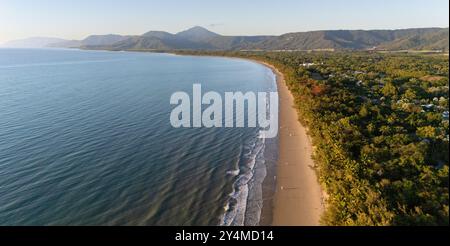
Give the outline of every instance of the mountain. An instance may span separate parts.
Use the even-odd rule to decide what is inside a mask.
[[[92,35],[86,38],[82,41],[82,46],[92,46],[107,45],[111,45],[118,42],[122,41],[128,38],[127,36],[123,36],[119,35],[110,34],[108,35]]]
[[[141,35],[131,36],[124,36],[111,34],[107,35],[92,35],[83,40],[69,40],[42,38],[35,38],[10,42],[8,46],[23,47],[55,47],[115,50],[318,50],[322,49],[343,50],[369,50],[373,49],[386,50],[440,50],[448,52],[449,48],[449,28],[423,28],[392,30],[330,30],[290,33],[279,36],[224,36],[210,31],[202,27],[197,26],[175,34],[162,31],[150,31]]]
[[[107,35],[92,35],[82,40],[71,40],[67,41],[67,40],[60,42],[50,44],[49,47],[60,48],[77,48],[86,47],[107,46],[122,41],[130,37],[128,36],[124,36],[113,34],[109,34]]]
[[[176,38],[176,35],[167,32],[161,31],[150,31],[142,35],[142,37],[152,37],[162,39],[171,39]]]
[[[158,36],[132,36],[122,41],[115,43],[111,45],[93,47],[88,45],[86,48],[104,49],[113,50],[164,50],[187,49],[194,49],[196,50],[203,49],[206,47],[211,48],[202,43],[197,43],[192,41],[179,38],[175,36],[160,37]]]
[[[33,37],[31,38],[30,38],[15,40],[4,43],[1,47],[16,48],[42,48],[46,47],[51,44],[56,43],[68,41],[63,39],[58,38],[42,37]]]
[[[75,48],[97,46],[107,46],[119,42],[128,38],[128,36],[125,36],[110,34],[106,35],[92,35],[82,40],[68,40],[57,38],[40,37],[36,37],[18,40],[11,41],[6,43],[2,45],[2,47],[21,48],[43,48],[47,47],[54,48]]]
[[[222,36],[218,34],[210,31],[202,27],[197,26],[178,33],[175,35],[179,38],[187,40],[194,42],[205,42],[205,43],[212,39],[219,37],[221,37]]]
[[[161,31],[150,31],[140,36],[133,36],[119,42],[101,47],[94,47],[114,50],[168,50],[183,49],[206,50],[232,50],[246,48],[273,37],[274,36],[223,36],[198,26],[175,34]]]
[[[406,50],[410,49],[431,50],[442,50],[449,51],[449,29],[447,28],[445,29],[432,29],[435,31],[417,34],[411,33],[402,37],[396,39],[390,42],[384,43],[379,47],[390,50]]]
[[[176,34],[160,31],[150,31],[140,36],[133,36],[110,45],[103,46],[103,48],[115,50],[140,50],[144,49],[149,50],[161,50],[184,49],[212,49],[216,48],[208,43],[212,39],[222,36],[218,34],[211,32],[204,28],[200,27],[195,27]],[[100,48],[99,46],[94,48]]]
[[[424,28],[393,30],[337,30],[290,33],[279,36],[223,36],[201,27],[196,27],[174,34],[158,31],[151,31],[139,36],[133,36],[116,43],[107,46],[95,48],[104,48],[114,50],[168,50],[183,49],[206,50],[313,50],[322,49],[345,50],[365,50],[369,49],[398,50],[449,50],[449,28]]]
[[[221,50],[239,50],[248,49],[255,46],[256,47],[259,43],[269,39],[273,37],[270,36],[221,36],[210,39],[207,43],[210,48],[210,49]]]
[[[420,49],[431,49],[448,50],[449,32],[448,28],[424,28],[420,29],[386,30],[373,30],[369,31],[359,30],[345,30],[323,31],[292,33],[269,39],[255,45],[251,48],[257,49],[270,50],[303,50],[326,49],[334,49],[338,50],[349,49],[355,50],[370,49],[376,47],[380,49],[393,50]]]

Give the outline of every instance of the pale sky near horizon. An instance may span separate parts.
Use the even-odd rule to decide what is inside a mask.
[[[174,33],[198,25],[224,35],[278,35],[284,33],[317,30],[346,29],[393,29],[423,27],[449,27],[449,0],[290,0],[135,0],[0,0],[0,43],[10,40],[38,36],[80,39],[92,34],[107,34],[111,33],[137,35],[153,30],[162,30]]]

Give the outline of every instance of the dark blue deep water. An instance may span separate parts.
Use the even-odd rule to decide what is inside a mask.
[[[0,225],[250,225],[258,223],[261,209],[261,183],[266,175],[265,142],[257,137],[259,128],[225,128],[175,129],[170,125],[169,116],[174,106],[169,104],[170,96],[177,91],[192,92],[192,84],[201,82],[203,91],[215,91],[222,93],[228,91],[276,91],[273,72],[258,64],[242,60],[222,58],[179,56],[163,54],[45,49],[0,49]]]

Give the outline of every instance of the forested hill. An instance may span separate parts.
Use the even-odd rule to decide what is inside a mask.
[[[255,47],[266,50],[302,50],[325,49],[335,49],[339,50],[346,49],[353,49],[360,50],[377,48],[381,49],[392,50],[443,50],[448,51],[449,47],[449,29],[433,28],[424,28],[422,29],[386,30],[373,30],[369,31],[355,30],[318,31],[286,34],[281,36],[269,39],[257,44]]]
[[[84,45],[83,48],[92,49],[131,50],[179,50],[183,49],[200,50],[318,50],[322,49],[335,50],[366,50],[370,49],[389,50],[439,50],[448,52],[449,48],[449,28],[425,28],[394,30],[343,30],[300,32],[286,34],[279,36],[224,36],[210,31],[201,27],[195,27],[176,34],[158,31],[151,31],[139,36],[130,36],[122,39],[114,43],[90,45]]]

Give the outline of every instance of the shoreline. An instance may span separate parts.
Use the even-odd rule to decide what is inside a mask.
[[[278,159],[274,167],[267,166],[267,175],[262,185],[264,190],[269,191],[273,190],[272,194],[263,194],[263,206],[261,210],[260,225],[287,226],[319,226],[321,216],[324,211],[324,193],[319,183],[318,179],[312,158],[313,146],[307,133],[307,129],[300,123],[293,96],[285,83],[284,76],[275,66],[266,62],[248,58],[225,56],[205,55],[209,57],[225,58],[245,60],[251,62],[257,63],[270,69],[275,76],[277,89],[279,96],[279,130],[277,138],[278,142]],[[179,54],[175,52],[164,52],[162,53],[180,56],[205,56],[199,55]],[[271,188],[274,182],[276,187]]]
[[[267,67],[276,75],[276,80],[279,96],[279,135],[278,160],[276,170],[276,188],[272,208],[272,225],[277,226],[320,226],[320,218],[324,211],[323,192],[319,183],[312,158],[313,147],[306,129],[299,121],[294,99],[285,82],[283,74],[271,64],[256,60],[251,60]]]
[[[321,226],[320,220],[325,208],[325,193],[320,185],[312,156],[314,147],[307,132],[307,128],[300,123],[298,113],[295,106],[295,100],[285,82],[284,75],[274,66],[267,62],[255,59],[229,56],[225,56],[205,55],[209,57],[236,59],[244,60],[262,65],[271,70],[275,76],[277,89],[279,96],[279,130],[277,138],[278,140],[278,160],[275,167],[268,167],[267,175],[263,183],[263,189],[270,191],[274,179],[275,184],[274,193],[263,196],[264,203],[261,212],[260,225],[268,226]],[[171,53],[175,55],[181,55],[176,53]]]

